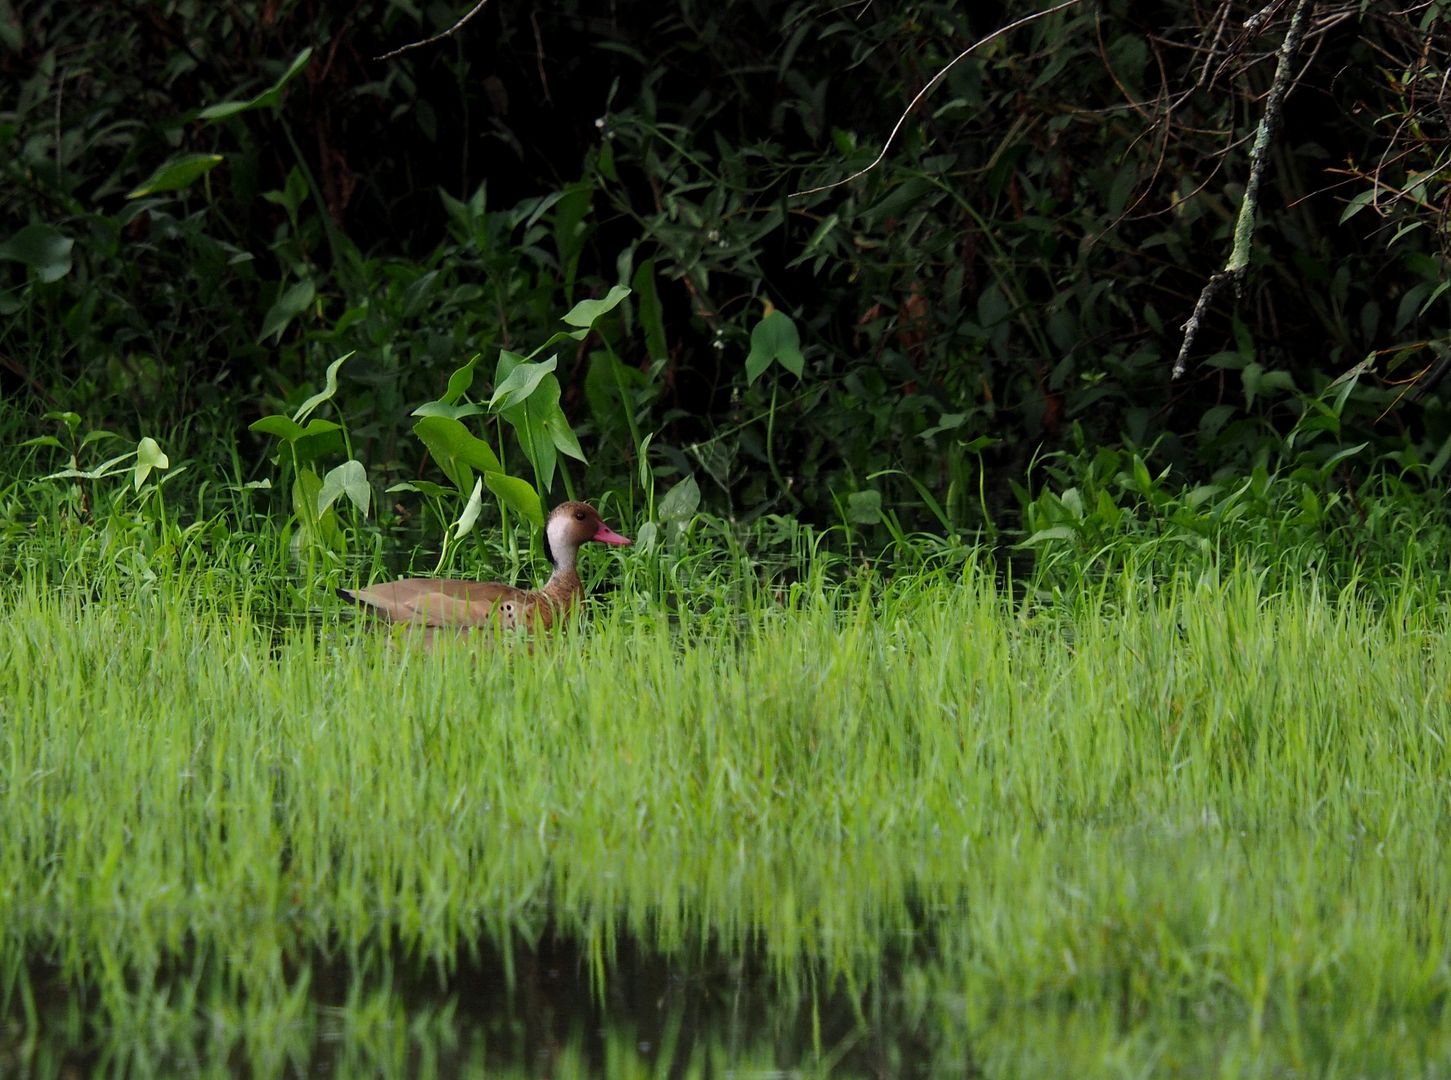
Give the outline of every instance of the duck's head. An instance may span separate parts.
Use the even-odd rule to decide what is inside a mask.
[[[596,541],[612,545],[630,545],[632,540],[615,532],[606,525],[597,511],[585,502],[570,501],[558,505],[550,514],[545,527],[545,541],[546,553],[556,567],[565,568],[573,567],[579,547],[588,542]]]

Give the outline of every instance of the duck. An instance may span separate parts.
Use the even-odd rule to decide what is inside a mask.
[[[404,578],[353,589],[337,589],[338,595],[392,622],[423,628],[430,642],[434,633],[444,629],[464,631],[480,628],[508,631],[521,628],[531,631],[546,630],[568,618],[583,597],[584,590],[576,569],[579,548],[586,543],[599,542],[615,546],[631,545],[631,540],[609,528],[595,509],[585,502],[567,501],[555,507],[545,523],[545,547],[554,571],[542,588],[527,591],[504,583],[438,578]]]

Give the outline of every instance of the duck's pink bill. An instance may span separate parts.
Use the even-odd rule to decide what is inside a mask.
[[[633,542],[628,538],[616,533],[602,522],[591,539],[613,545],[629,545]]]

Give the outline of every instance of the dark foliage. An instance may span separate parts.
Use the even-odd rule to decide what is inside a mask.
[[[1037,454],[1103,445],[1146,451],[1188,480],[1282,462],[1286,434],[1313,422],[1321,462],[1358,441],[1370,446],[1339,469],[1384,467],[1429,484],[1445,469],[1451,431],[1435,395],[1397,406],[1404,382],[1447,354],[1445,29],[1441,5],[1319,4],[1264,193],[1247,292],[1212,309],[1186,381],[1168,380],[1184,317],[1228,252],[1246,156],[1289,9],[1282,3],[1246,29],[1260,3],[1086,2],[1006,35],[953,67],[906,123],[881,166],[845,185],[792,197],[866,167],[913,96],[969,43],[1033,9],[1023,5],[742,3],[489,5],[452,37],[379,61],[378,54],[450,26],[464,10],[359,0],[355,4],[281,3],[0,6],[0,77],[17,90],[0,119],[1,367],[6,401],[33,414],[71,408],[96,426],[173,433],[192,453],[242,437],[244,460],[265,452],[243,429],[260,415],[308,396],[333,358],[355,349],[336,400],[375,482],[424,475],[427,458],[407,436],[409,409],[434,398],[469,356],[544,341],[570,304],[624,282],[632,302],[558,360],[562,402],[592,460],[582,483],[594,490],[629,485],[640,453],[666,482],[694,473],[709,504],[743,516],[777,513],[872,523],[889,506],[908,522],[969,531],[1007,505]],[[746,370],[752,335],[772,308],[789,315],[802,347],[760,371]],[[1352,394],[1317,414],[1331,381],[1370,356]],[[307,48],[308,59],[272,97],[252,103]],[[230,101],[254,106],[219,117],[203,110]]]

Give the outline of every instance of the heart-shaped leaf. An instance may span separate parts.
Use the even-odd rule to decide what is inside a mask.
[[[656,509],[656,517],[663,523],[686,523],[695,513],[699,506],[701,496],[697,482],[692,475],[688,475],[673,486],[658,503]]]
[[[0,260],[20,262],[35,271],[40,281],[47,283],[54,282],[67,275],[71,271],[74,241],[51,226],[43,224],[32,224],[21,229],[0,245]]]
[[[324,482],[310,466],[300,470],[294,480],[291,493],[294,514],[301,527],[302,536],[318,543],[330,550],[340,551],[344,548],[343,538],[335,516],[331,512],[319,514],[314,512]]]
[[[793,321],[780,310],[772,310],[752,329],[750,350],[746,363],[748,382],[754,382],[774,360],[799,378],[804,370],[804,359],[800,349],[799,333]]]

